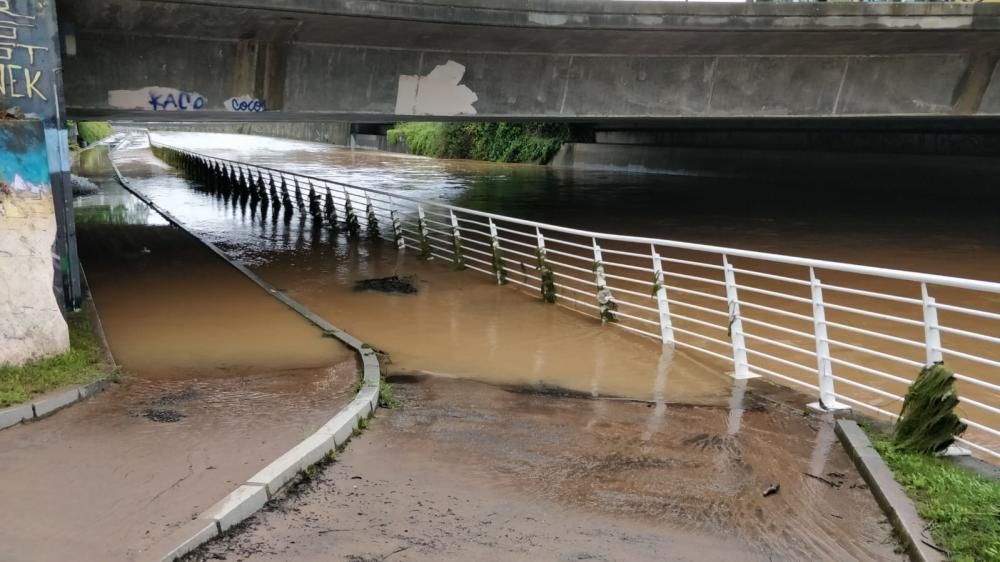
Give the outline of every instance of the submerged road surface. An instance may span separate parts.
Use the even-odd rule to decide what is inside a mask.
[[[905,560],[894,551],[890,528],[844,451],[834,441],[831,424],[750,399],[733,409],[704,406],[678,406],[533,395],[474,382],[435,378],[389,378],[405,404],[397,410],[380,410],[367,432],[313,479],[250,520],[246,528],[195,553],[189,560],[297,561],[556,560],[636,561],[641,560]],[[761,492],[777,482],[779,493],[764,498]],[[833,487],[805,474],[818,475],[838,485]]]
[[[112,350],[123,369],[122,382],[107,392],[46,419],[0,431],[0,562],[52,561],[103,562],[138,560],[145,549],[211,505],[321,425],[351,399],[356,377],[355,355],[278,302],[183,232],[170,226],[112,180],[101,152],[86,152],[84,171],[94,174],[102,192],[76,201],[81,259]]]

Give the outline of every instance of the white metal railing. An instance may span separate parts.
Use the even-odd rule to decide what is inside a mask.
[[[367,188],[159,145],[186,160],[181,164],[230,189],[244,189],[260,200],[310,214],[314,221],[361,236],[371,232],[391,235],[401,251],[412,250],[429,260],[435,258],[491,276],[498,284],[511,284],[536,292],[543,298],[596,317],[619,328],[731,363],[734,378],[766,376],[816,393],[819,407],[830,411],[852,406],[895,419],[907,387],[924,365],[944,361],[955,371],[961,402],[958,411],[971,429],[959,442],[985,455],[1000,457],[1000,283],[635,236],[613,235],[557,226],[407,197],[396,192]],[[310,200],[293,206],[291,192],[297,201]]]

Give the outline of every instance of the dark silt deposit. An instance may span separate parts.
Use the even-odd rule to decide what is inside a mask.
[[[354,287],[354,291],[374,291],[388,293],[413,294],[418,291],[412,276],[401,277],[394,275],[388,277],[360,280],[355,282]]]

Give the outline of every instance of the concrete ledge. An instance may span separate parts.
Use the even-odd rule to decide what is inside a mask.
[[[216,520],[219,528],[219,532],[223,532],[236,525],[253,514],[264,506],[268,500],[267,491],[264,486],[248,484],[244,484],[204,512],[200,518]]]
[[[58,410],[74,403],[80,400],[81,396],[80,387],[64,391],[36,402],[33,404],[35,415],[38,418],[46,416]]]
[[[199,546],[215,537],[219,534],[217,521],[199,518],[182,526],[165,538],[161,543],[169,546],[170,550],[165,557],[158,556],[154,558],[149,556],[139,559],[143,562],[157,562],[162,558],[172,560],[182,557],[194,550]],[[154,553],[159,550],[155,546],[150,552]]]
[[[320,461],[336,447],[334,436],[321,431],[317,431],[277,459],[248,480],[248,484],[266,486],[268,498],[272,497],[282,488],[296,477],[299,472]]]
[[[892,472],[872,445],[866,434],[853,420],[836,420],[836,433],[878,502],[903,541],[910,557],[915,562],[932,562],[947,561],[946,557],[929,536],[925,534],[926,523],[920,518],[914,505],[896,481]]]
[[[34,417],[33,404],[23,404],[0,410],[0,429],[4,429],[18,424],[25,420],[28,420]]]

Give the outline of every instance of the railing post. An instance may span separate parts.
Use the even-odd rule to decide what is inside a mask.
[[[390,215],[394,237],[398,250],[405,250],[406,246],[405,238],[404,238],[400,222],[397,215],[395,208],[390,208]],[[391,197],[390,200],[390,205],[394,207],[391,202]]]
[[[943,352],[935,298],[929,296],[926,283],[921,283],[922,298],[923,304],[923,316],[926,350],[926,362],[928,366],[943,363]]]
[[[664,282],[663,267],[662,257],[656,252],[655,245],[651,245],[651,254],[653,263],[654,279],[654,297],[656,298],[659,315],[659,320],[661,332],[661,340],[663,344],[674,344],[674,335],[670,313],[668,297]]]
[[[741,379],[754,378],[759,375],[754,375],[750,373],[745,341],[734,270],[727,257],[724,253],[723,258],[724,271],[729,317],[729,332],[732,344],[734,363],[734,378]]]
[[[555,303],[557,298],[556,289],[554,279],[554,273],[547,263],[546,255],[545,239],[538,226],[536,230],[537,247],[536,252],[540,281],[540,292],[544,302],[549,303]]]
[[[428,260],[432,258],[431,249],[428,237],[425,213],[422,205],[418,204],[417,206],[418,216],[418,225],[420,248],[418,256],[424,260]]]
[[[489,231],[490,232],[493,267],[494,272],[498,285],[503,285],[507,283],[506,279],[507,275],[503,261],[503,256],[497,229],[491,217],[488,217]]]
[[[849,410],[851,407],[837,403],[832,370],[832,366],[825,314],[825,309],[821,281],[817,278],[814,268],[810,267],[811,300],[813,309],[814,335],[818,373],[819,399],[817,403],[808,404],[810,408],[821,411]]]
[[[464,258],[462,248],[460,228],[458,220],[453,210],[450,209],[449,212],[452,229],[453,257],[453,267],[457,270],[464,270],[465,268]]]
[[[603,322],[617,322],[618,320],[615,314],[617,307],[610,289],[607,286],[605,274],[602,259],[602,252],[600,246],[598,245],[595,236],[592,240],[594,260],[593,268],[595,275],[595,280],[597,287],[596,297],[599,308],[599,315]]]

